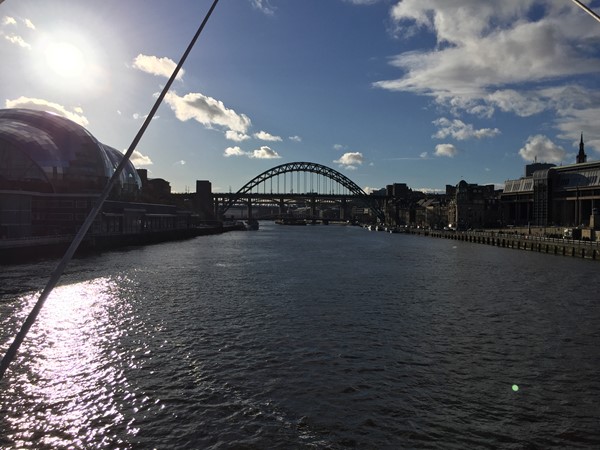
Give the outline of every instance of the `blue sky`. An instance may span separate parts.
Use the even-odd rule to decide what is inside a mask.
[[[598,160],[600,153],[600,24],[569,0],[221,0],[206,28],[135,153],[134,165],[148,169],[150,177],[167,179],[176,193],[195,189],[195,179],[210,179],[214,191],[236,191],[259,173],[279,164],[301,160],[323,164],[343,173],[366,190],[398,182],[419,190],[440,190],[463,179],[471,183],[501,185],[524,174],[524,165],[532,161],[573,164],[582,131],[589,160]],[[7,0],[0,3],[0,49],[3,61],[0,106],[43,109],[67,116],[86,127],[98,140],[125,152],[211,4],[209,0],[179,0],[175,1],[119,0]],[[600,13],[600,0],[582,2]]]

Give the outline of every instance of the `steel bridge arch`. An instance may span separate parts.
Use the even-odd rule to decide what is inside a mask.
[[[385,215],[375,200],[370,197],[366,192],[350,179],[336,170],[320,164],[308,162],[293,162],[276,166],[258,175],[248,182],[234,194],[223,207],[221,211],[223,214],[239,199],[250,194],[253,188],[269,179],[282,174],[293,172],[306,172],[313,173],[324,176],[342,185],[361,200],[377,217],[381,222],[385,222]]]

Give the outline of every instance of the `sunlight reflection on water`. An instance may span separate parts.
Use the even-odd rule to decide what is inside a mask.
[[[137,430],[132,424],[124,424],[125,417],[122,411],[124,405],[114,393],[120,393],[119,397],[131,397],[132,393],[119,363],[123,356],[111,348],[117,348],[119,338],[127,331],[119,324],[119,317],[129,315],[127,304],[121,302],[118,293],[120,280],[104,277],[56,288],[49,297],[45,306],[20,352],[22,358],[26,354],[31,362],[10,386],[11,393],[18,399],[20,414],[8,414],[6,418],[11,430],[21,430],[7,437],[20,447],[31,441],[54,448],[73,446],[81,448],[92,442],[97,444],[107,438],[114,444],[116,436],[101,436],[105,430],[124,428],[128,434],[136,434]],[[28,311],[39,295],[35,293],[21,298],[24,311]],[[23,401],[32,403],[29,408],[23,408]],[[43,408],[35,407],[42,404]]]

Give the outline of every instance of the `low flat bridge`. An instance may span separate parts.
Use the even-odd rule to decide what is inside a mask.
[[[346,176],[326,166],[308,162],[293,162],[274,167],[256,176],[235,193],[213,193],[216,217],[225,217],[229,209],[244,207],[247,213],[245,218],[271,218],[287,216],[294,216],[313,219],[323,218],[324,211],[338,210],[340,214],[334,219],[347,220],[353,218],[352,210],[357,207],[367,211],[375,219],[384,222],[385,218],[379,198],[368,194]],[[267,214],[253,214],[253,207],[259,210],[269,210]]]

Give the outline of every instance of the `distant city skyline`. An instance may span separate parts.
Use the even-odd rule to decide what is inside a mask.
[[[498,3],[467,0],[301,0],[222,0],[131,160],[137,167],[149,170],[149,177],[167,179],[176,193],[194,189],[196,179],[210,180],[214,191],[236,191],[248,181],[273,166],[294,161],[316,162],[338,170],[367,191],[402,182],[416,190],[440,191],[461,181],[499,186],[524,174],[524,166],[535,161],[562,165],[575,163],[582,132],[588,160],[597,160],[600,153],[600,132],[597,125],[600,112],[600,25],[570,0],[506,0]],[[0,107],[45,109],[67,117],[87,128],[101,142],[125,151],[211,4],[212,0],[149,3],[138,0],[93,2],[89,0],[0,1],[0,50],[7,64],[0,87]],[[600,0],[582,2],[594,9],[600,9]]]

